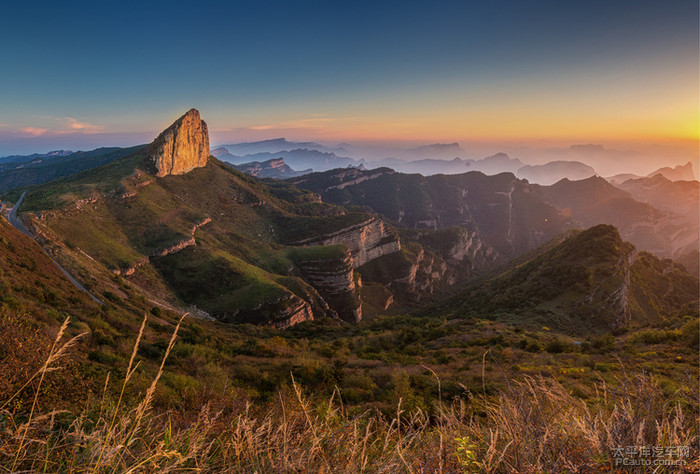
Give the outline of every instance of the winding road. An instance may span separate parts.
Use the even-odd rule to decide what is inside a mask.
[[[29,237],[36,241],[33,235],[21,220],[17,216],[17,212],[25,197],[27,191],[24,191],[8,215],[10,224]],[[76,288],[86,293],[91,297],[93,301],[100,305],[105,304],[97,298],[91,293],[79,282],[71,275],[54,259],[49,255],[43,247],[39,244],[40,247],[53,262]]]

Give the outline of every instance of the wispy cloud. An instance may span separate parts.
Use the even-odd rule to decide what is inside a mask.
[[[38,123],[30,125],[21,124],[13,125],[2,123],[0,127],[4,132],[16,136],[34,137],[43,136],[81,135],[102,133],[105,132],[105,128],[99,125],[94,124],[76,119],[72,117],[39,117]]]
[[[38,136],[45,135],[49,130],[45,128],[33,127],[22,127],[17,130],[23,134],[25,134],[31,136]]]
[[[104,127],[86,122],[82,122],[74,118],[70,117],[65,117],[58,120],[69,129],[62,132],[69,133],[73,132],[92,133],[98,133],[104,131]]]

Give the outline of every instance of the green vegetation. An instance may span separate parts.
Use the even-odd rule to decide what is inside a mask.
[[[320,260],[344,259],[347,255],[347,249],[341,245],[328,245],[326,246],[294,247],[290,248],[286,251],[287,255],[293,260],[297,262]]]
[[[342,215],[337,215],[325,217],[318,216],[308,217],[284,216],[279,216],[274,219],[278,234],[283,242],[293,243],[295,242],[322,236],[359,224],[369,219],[369,215],[357,213],[349,213]]]
[[[365,326],[342,326],[321,322],[305,323],[283,332],[240,325],[232,336],[203,322],[173,320],[168,326],[144,320],[140,330],[133,326],[130,339],[137,347],[120,346],[121,357],[94,350],[84,365],[112,365],[110,376],[101,371],[104,382],[92,393],[67,391],[65,372],[49,371],[88,342],[89,334],[72,338],[66,323],[59,331],[52,348],[48,337],[39,340],[45,349],[27,360],[14,359],[16,377],[4,383],[0,462],[7,470],[126,470],[147,464],[158,471],[196,467],[204,471],[293,469],[370,472],[383,468],[406,473],[421,468],[494,472],[557,471],[562,467],[603,470],[614,468],[614,448],[634,445],[694,447],[698,440],[697,377],[680,387],[681,374],[697,363],[697,350],[669,344],[668,336],[653,339],[651,360],[637,350],[646,336],[612,336],[612,350],[591,340],[584,345],[566,343],[567,337],[527,331],[482,320],[449,321],[400,316],[379,318]],[[3,311],[0,321],[26,341],[34,328]],[[58,416],[47,416],[52,408],[62,406],[58,394],[82,395],[83,401]],[[698,317],[684,322],[674,339],[693,333],[697,345]],[[530,349],[532,340],[546,344],[547,352]],[[29,379],[29,384],[17,393],[16,388]]]

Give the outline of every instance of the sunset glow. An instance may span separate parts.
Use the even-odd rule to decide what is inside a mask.
[[[12,66],[4,75],[0,98],[0,155],[58,148],[89,148],[98,143],[125,145],[142,142],[187,107],[197,106],[211,125],[213,144],[280,137],[302,140],[421,143],[450,142],[491,144],[482,150],[494,153],[509,147],[565,146],[591,142],[613,148],[620,144],[644,153],[659,145],[668,151],[649,159],[669,161],[696,160],[700,125],[699,113],[697,1],[673,2],[536,2],[537,9],[525,2],[478,3],[450,2],[430,7],[409,2],[347,6],[278,4],[266,9],[211,3],[184,16],[187,3],[169,2],[167,10],[151,4],[131,9],[122,4],[88,11],[78,1],[61,6],[48,2],[36,13],[17,3],[0,20],[3,55]],[[130,35],[118,29],[126,23]]]

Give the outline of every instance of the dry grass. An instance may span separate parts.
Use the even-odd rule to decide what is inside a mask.
[[[669,399],[648,376],[625,376],[613,391],[601,382],[595,402],[587,404],[569,393],[556,381],[540,377],[511,382],[507,390],[490,399],[470,397],[451,403],[441,403],[437,415],[430,417],[420,411],[406,414],[399,399],[395,416],[388,418],[371,411],[352,416],[345,408],[337,390],[327,402],[306,395],[293,378],[291,388],[280,390],[275,401],[262,407],[240,402],[216,410],[206,403],[193,419],[180,418],[174,413],[154,413],[150,408],[153,394],[179,329],[178,323],[157,374],[140,403],[131,409],[122,408],[122,396],[112,405],[104,396],[65,423],[58,423],[56,412],[35,414],[38,386],[30,414],[17,414],[3,408],[0,414],[0,470],[10,472],[331,472],[336,473],[387,472],[431,473],[438,472],[586,472],[615,470],[612,448],[630,446],[698,446],[697,392],[681,392]],[[61,345],[62,331],[58,334],[48,359],[36,376],[42,381],[74,341]],[[138,365],[134,363],[143,328],[142,324],[122,386],[121,395]],[[697,463],[697,451],[692,451],[689,461]]]

